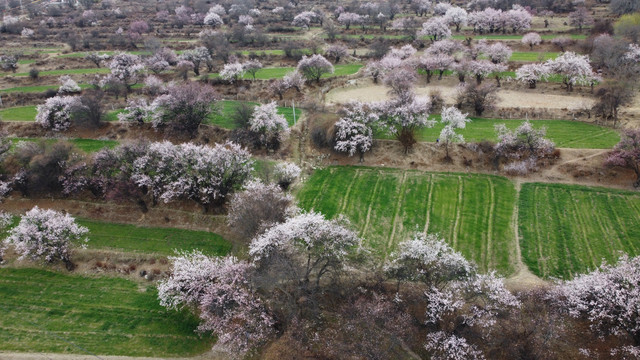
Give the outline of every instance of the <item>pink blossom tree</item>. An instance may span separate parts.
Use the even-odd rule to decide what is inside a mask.
[[[206,120],[207,116],[213,111],[212,107],[219,98],[217,92],[209,85],[204,85],[195,81],[180,85],[172,86],[167,89],[167,94],[158,97],[153,101],[154,110],[154,114],[152,123],[155,128],[168,126],[172,130],[194,137],[201,123]]]
[[[589,25],[593,24],[593,18],[585,7],[578,7],[575,11],[571,12],[568,17],[571,25],[577,27],[579,31],[582,31],[583,27]]]
[[[325,74],[330,74],[334,73],[334,68],[332,64],[325,58],[322,55],[316,54],[309,57],[305,56],[299,61],[297,67],[297,71],[301,73],[306,79],[310,80],[314,80],[319,83],[321,77]]]
[[[443,17],[433,17],[428,20],[422,24],[422,29],[418,31],[417,36],[426,36],[430,38],[434,42],[447,38],[451,37],[451,31],[448,24],[447,20]]]
[[[514,6],[514,8],[504,13],[505,19],[505,28],[507,27],[511,29],[514,34],[522,30],[530,29],[531,25],[532,15],[521,6]]]
[[[146,21],[142,20],[138,20],[133,22],[132,22],[129,27],[129,36],[132,42],[140,41],[142,38],[143,34],[148,32],[149,31],[149,27]]]
[[[153,113],[154,109],[147,103],[146,99],[142,98],[137,98],[128,101],[127,107],[121,112],[117,115],[119,122],[128,124],[132,124],[143,125],[144,123],[151,122],[153,117]]]
[[[456,129],[461,129],[465,128],[466,124],[472,120],[467,117],[468,114],[464,113],[452,106],[443,108],[441,112],[441,122],[445,125],[440,134],[439,138],[445,147],[446,153],[445,159],[449,161],[451,160],[449,149],[451,143],[457,143],[464,142],[464,137],[460,134],[456,133]]]
[[[72,216],[52,210],[44,210],[36,206],[24,214],[17,226],[9,230],[9,235],[4,241],[6,245],[12,245],[21,258],[28,258],[32,260],[43,260],[49,263],[60,261],[64,262],[68,270],[74,269],[71,260],[71,254],[74,243],[89,241],[85,236],[88,232],[87,228],[78,225]]]
[[[438,80],[441,80],[443,75],[445,71],[449,69],[451,65],[454,61],[454,58],[446,54],[441,53],[435,54],[426,53],[420,58],[418,66],[420,69],[424,70],[427,76],[427,83],[430,83],[431,78],[434,72],[438,71],[439,73]]]
[[[203,21],[205,25],[208,25],[213,27],[214,28],[220,27],[220,26],[224,25],[224,22],[216,7],[220,5],[216,5],[209,10],[205,16]]]
[[[97,52],[92,52],[94,53],[86,54],[85,59],[90,61],[92,62],[99,68],[101,64],[105,61],[110,60],[111,56],[107,54],[101,54]]]
[[[54,131],[63,131],[67,129],[71,126],[73,114],[81,105],[80,97],[68,96],[56,96],[51,98],[47,99],[45,103],[37,106],[37,114],[35,120],[36,123],[47,129],[50,129]]]
[[[570,45],[574,43],[574,40],[570,37],[565,35],[561,35],[556,37],[551,40],[551,43],[559,48],[563,52],[565,52],[566,48]]]
[[[289,135],[289,129],[287,121],[284,116],[277,113],[277,105],[274,101],[269,103],[257,106],[256,107],[249,121],[250,130],[260,135],[260,142],[269,149],[277,149],[282,141]]]
[[[301,168],[295,164],[290,162],[279,162],[274,166],[273,173],[275,182],[284,190],[288,190],[289,186],[295,182],[298,179],[302,172]]]
[[[334,148],[336,151],[345,152],[352,156],[357,152],[360,157],[360,162],[364,162],[364,153],[370,150],[373,142],[373,128],[379,120],[378,114],[370,109],[363,102],[354,101],[347,104],[342,110],[344,114],[335,124],[335,144]]]
[[[612,166],[620,166],[633,170],[636,176],[636,180],[634,182],[634,187],[640,187],[640,130],[628,129],[623,132],[621,140],[608,155],[605,161],[605,165]]]
[[[343,58],[347,57],[348,55],[348,49],[346,46],[339,44],[333,44],[335,45],[330,45],[325,51],[325,55],[330,58],[333,58],[335,63],[337,64]]]
[[[542,42],[542,38],[541,37],[538,33],[534,32],[531,32],[524,35],[521,41],[524,44],[529,46],[532,51],[533,47],[538,45]]]
[[[292,22],[293,27],[294,26],[301,27],[307,29],[317,16],[316,12],[310,11],[305,11],[295,16]]]
[[[502,159],[506,159],[505,171],[513,173],[517,175],[525,175],[536,170],[538,161],[551,155],[555,148],[555,144],[551,141],[545,138],[546,134],[546,128],[535,129],[530,121],[526,121],[517,128],[513,130],[508,129],[505,124],[496,125],[495,128],[497,135],[498,141],[494,148],[499,161]]]
[[[297,71],[294,71],[287,74],[281,79],[275,80],[270,84],[269,89],[278,95],[281,101],[283,99],[284,95],[288,90],[293,88],[300,93],[305,83],[305,77]]]
[[[196,76],[200,75],[199,71],[201,63],[211,61],[211,56],[209,52],[206,47],[202,46],[193,49],[187,50],[183,52],[179,57],[183,60],[191,61],[194,65],[193,70]]]

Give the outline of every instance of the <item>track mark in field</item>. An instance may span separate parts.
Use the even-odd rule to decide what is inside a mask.
[[[610,133],[604,131],[597,134],[589,136],[583,137],[579,137],[581,138],[577,139],[562,143],[561,146],[562,147],[566,148],[567,146],[575,143],[580,142],[587,140],[592,140],[596,138],[601,137],[605,135],[607,135]]]
[[[568,191],[569,197],[572,203],[573,211],[573,216],[576,220],[579,225],[579,227],[583,236],[583,242],[589,255],[591,264],[593,268],[597,267],[595,260],[595,255],[594,255],[590,245],[588,236],[586,232],[586,225],[579,213],[579,208],[577,204],[577,200],[573,197],[573,193],[570,191]]]
[[[429,184],[429,190],[426,208],[426,220],[424,228],[424,234],[427,234],[429,226],[430,218],[430,213],[432,200],[432,196],[434,184],[434,175],[430,173]]]
[[[606,243],[608,244],[611,251],[611,254],[615,254],[617,250],[624,249],[621,239],[618,234],[615,230],[609,229],[609,226],[605,226],[604,218],[611,219],[611,214],[615,215],[612,208],[610,200],[612,199],[608,198],[608,202],[604,211],[609,213],[608,216],[600,216],[600,213],[595,210],[600,208],[597,205],[595,196],[589,196],[589,199],[594,210],[594,215],[598,216],[597,224],[601,232],[603,237],[607,239]],[[617,249],[613,246],[615,242],[618,246]]]
[[[390,249],[394,241],[395,234],[399,216],[400,210],[402,206],[405,195],[405,185],[407,176],[407,172],[405,170],[398,188],[398,194],[394,216],[392,223],[392,228],[391,232],[385,253],[385,262],[386,260]],[[402,224],[399,225],[402,226]]]
[[[375,198],[377,192],[381,177],[379,172],[376,174],[378,174],[370,199],[368,203],[369,205],[367,211],[366,219],[360,234],[360,238],[362,239],[369,225],[372,209],[373,202]]]
[[[484,253],[484,262],[488,269],[493,267],[492,244],[492,232],[493,220],[495,205],[495,191],[493,183],[490,177],[489,179],[490,195],[490,202],[488,220],[487,234],[486,243],[486,250]]]
[[[454,225],[453,230],[453,234],[452,238],[453,248],[456,249],[458,234],[458,229],[461,218],[461,210],[463,203],[462,204],[463,185],[463,181],[461,177],[462,176],[458,176],[458,181],[459,185],[458,192],[458,199],[456,205],[456,216]]]
[[[638,254],[638,252],[632,241],[628,236],[628,231],[626,226],[613,206],[610,206],[613,215],[618,226],[618,227],[623,230],[619,232],[620,236],[624,236],[626,242],[635,254]],[[625,198],[625,202],[630,205],[627,207],[633,207],[632,203],[629,199]],[[610,203],[613,203],[613,200],[610,193],[608,196]]]
[[[326,176],[319,190],[313,199],[311,203],[311,209],[315,209],[315,205],[316,206],[318,201],[324,193],[325,188],[326,188],[329,181],[329,179],[333,176]],[[330,173],[330,174],[334,174],[331,168]]]
[[[348,187],[344,197],[343,198],[342,203],[340,207],[339,214],[345,213],[344,212],[344,211],[348,203],[348,199],[352,188],[354,183],[356,182],[356,180],[360,175],[360,171],[361,170],[357,169]]]
[[[534,186],[534,206],[533,204],[534,211],[534,227],[535,239],[537,244],[538,250],[538,266],[540,273],[544,276],[548,276],[547,267],[547,258],[544,253],[542,246],[542,240],[539,232],[540,228],[539,216],[539,200],[538,202],[539,197],[538,193],[541,187],[538,186]]]

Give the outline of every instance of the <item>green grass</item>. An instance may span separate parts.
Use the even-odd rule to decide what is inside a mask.
[[[381,258],[393,251],[399,242],[408,239],[416,232],[438,233],[450,244],[468,259],[476,262],[482,270],[495,269],[505,275],[512,273],[515,260],[514,232],[511,226],[516,192],[512,183],[504,177],[447,173],[434,173],[358,167],[330,167],[316,171],[307,181],[297,195],[301,207],[322,212],[331,218],[343,213],[350,219],[354,228],[364,239],[365,243]]]
[[[85,69],[68,69],[58,70],[40,71],[39,76],[57,76],[75,74],[102,74],[109,73],[110,70],[106,68],[87,68]],[[0,76],[4,76],[11,75],[19,77],[24,77],[30,74],[27,72],[20,73],[14,73],[16,74],[8,73],[0,73]]]
[[[43,92],[47,90],[52,89],[57,90],[61,85],[39,85],[37,86],[26,86],[9,88],[1,90],[0,89],[0,93],[8,93],[17,92],[22,93],[39,92]],[[88,84],[77,84],[83,89],[92,87],[92,85]]]
[[[522,186],[519,202],[519,227],[520,241],[523,259],[533,273],[542,277],[556,277],[568,279],[577,274],[588,272],[601,264],[603,259],[611,263],[615,261],[622,252],[635,256],[640,254],[640,229],[638,225],[640,218],[640,194],[634,192],[570,185],[530,183]]]
[[[171,357],[176,356],[192,356],[207,351],[213,343],[213,338],[209,336],[199,337],[194,331],[198,325],[197,317],[185,311],[169,311],[160,306],[157,297],[157,292],[153,286],[115,277],[87,277],[38,269],[22,269],[1,268],[0,276],[0,350],[14,352],[76,353],[82,354]]]
[[[165,255],[173,255],[175,250],[185,250],[189,251],[197,249],[208,255],[226,255],[231,249],[231,243],[226,240],[219,235],[211,232],[179,229],[173,228],[141,227],[133,225],[111,223],[84,219],[79,219],[78,223],[89,228],[89,242],[86,243],[88,248],[109,249],[126,252],[155,253]]]
[[[524,35],[519,35],[507,34],[503,35],[499,34],[490,34],[486,35],[453,35],[452,38],[456,40],[464,40],[469,37],[470,37],[476,40],[482,39],[495,40],[508,40],[521,41],[523,36]],[[582,34],[562,34],[572,38],[576,40],[582,40],[586,38],[586,35]],[[541,34],[541,38],[544,40],[550,40],[561,35],[557,34]]]
[[[535,128],[547,127],[547,137],[555,143],[557,147],[568,148],[583,148],[606,149],[611,148],[620,141],[620,135],[613,129],[592,124],[577,121],[561,120],[530,120]],[[458,132],[464,136],[465,141],[470,142],[479,142],[484,140],[497,141],[495,129],[495,125],[500,124],[506,124],[508,128],[514,129],[524,122],[524,120],[513,120],[478,118],[470,118],[473,120],[466,125],[465,129],[460,129]],[[435,142],[444,126],[439,121],[440,117],[437,115],[430,118],[439,120],[433,128],[424,128],[417,131],[417,138],[419,141],[430,142]],[[377,134],[381,138],[389,138],[386,134]]]
[[[208,123],[216,125],[222,128],[231,129],[237,128],[237,124],[234,122],[232,117],[236,108],[243,102],[238,101],[225,100],[221,102],[221,112],[211,114],[208,119]],[[286,118],[290,126],[294,125],[293,107],[278,107],[278,113]],[[296,108],[295,114],[296,114],[295,118],[299,119],[302,113],[301,109]],[[244,102],[253,105],[258,105],[258,102]]]
[[[0,110],[0,120],[7,121],[34,121],[37,113],[36,106],[22,106],[20,107],[16,107],[8,108]]]
[[[551,59],[554,59],[561,54],[557,52],[535,52],[513,52],[510,61],[521,62],[536,62],[541,60],[544,61]]]
[[[271,68],[264,68],[260,70],[256,73],[256,80],[263,80],[278,79],[283,78],[286,74],[295,70],[295,67],[275,67]],[[333,74],[326,74],[322,77],[325,78],[340,76],[344,76],[354,74],[360,70],[363,65],[361,64],[345,64],[341,65],[334,65],[335,71]],[[219,77],[219,73],[213,73],[208,75],[214,78]],[[249,80],[253,78],[248,74],[244,74],[243,78]]]
[[[93,53],[91,52],[71,52],[73,53],[62,54],[56,57],[61,58],[83,58],[89,54]],[[151,55],[151,52],[142,50],[137,50],[139,51],[126,51],[126,53],[136,55]],[[99,51],[98,53],[101,55],[108,55],[112,56],[116,54],[118,52],[114,51]]]
[[[120,143],[115,140],[102,140],[92,139],[74,138],[65,140],[74,145],[80,150],[89,153],[96,152],[106,147],[111,148],[116,146]],[[24,141],[33,142],[43,140],[42,138],[10,138],[13,148],[19,142]],[[56,139],[43,139],[48,142],[53,143],[59,140]]]
[[[0,120],[7,121],[34,121],[37,114],[37,109],[35,105],[30,106],[25,106],[8,108],[0,110]],[[121,109],[106,112],[104,121],[117,121],[117,113],[124,111]]]

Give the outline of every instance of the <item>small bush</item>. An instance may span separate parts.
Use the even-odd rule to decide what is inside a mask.
[[[29,77],[33,80],[37,80],[39,76],[39,70],[36,68],[31,68],[29,71]]]

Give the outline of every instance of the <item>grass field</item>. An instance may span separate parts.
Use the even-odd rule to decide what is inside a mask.
[[[331,167],[315,171],[297,195],[302,208],[318,210],[331,218],[344,213],[351,221],[353,226],[377,255],[384,257],[393,250],[399,242],[409,238],[416,232],[438,233],[467,258],[476,262],[482,270],[495,269],[506,275],[513,272],[515,244],[512,226],[513,211],[515,203],[515,187],[504,177],[447,173],[430,173],[389,169],[375,169],[360,167]]]
[[[272,68],[264,68],[260,70],[256,73],[256,79],[261,80],[279,79],[284,77],[286,74],[295,70],[295,67],[274,67]],[[334,65],[335,71],[333,74],[327,74],[323,75],[323,78],[351,75],[357,73],[363,65],[361,64],[346,64],[342,65]],[[245,74],[243,78],[248,80],[253,78],[249,74]],[[219,73],[213,73],[209,75],[215,78],[219,77]]]
[[[70,69],[56,70],[40,71],[38,76],[57,76],[75,74],[102,74],[109,73],[110,70],[107,68],[87,68],[85,69]],[[19,77],[25,77],[30,74],[27,72],[20,73],[14,73],[16,74],[8,73],[0,73],[0,76],[4,76],[11,75]]]
[[[7,121],[34,121],[37,114],[37,108],[34,104],[30,106],[26,106],[16,107],[7,108],[0,110],[0,120]],[[123,110],[114,110],[106,113],[104,121],[117,121],[117,114]]]
[[[539,276],[566,278],[592,270],[604,259],[610,262],[616,260],[621,252],[634,256],[640,254],[640,229],[638,225],[640,218],[640,193],[616,190],[569,185],[529,183],[522,186],[519,202],[519,232],[523,259],[533,273]]]
[[[0,120],[7,121],[34,121],[37,113],[36,106],[23,106],[17,107],[7,108],[0,110]]]
[[[232,117],[235,110],[242,102],[230,100],[225,100],[221,102],[221,112],[211,114],[208,119],[208,123],[213,124],[226,129],[235,129],[237,126]],[[278,113],[286,118],[290,126],[294,125],[293,107],[278,107]],[[295,119],[299,119],[302,113],[301,109],[296,108],[295,113]],[[246,102],[247,104],[258,105],[258,102]]]
[[[47,90],[52,89],[57,90],[61,85],[39,85],[37,86],[30,86],[16,87],[0,90],[0,93],[7,93],[18,92],[22,93],[39,92],[43,92]],[[88,84],[77,84],[83,89],[91,87],[93,85]]]
[[[20,352],[48,352],[105,355],[156,356],[168,357],[193,355],[207,351],[214,341],[210,336],[199,337],[194,331],[198,324],[197,318],[186,311],[167,311],[159,305],[155,288],[151,285],[141,285],[126,279],[111,277],[86,277],[37,269],[22,269],[1,268],[0,276],[0,350]]]
[[[582,122],[563,120],[530,120],[535,128],[546,127],[547,131],[547,137],[553,141],[557,147],[572,148],[587,148],[604,149],[611,148],[619,142],[620,138],[619,134],[613,129]],[[514,129],[524,121],[522,120],[487,119],[485,118],[472,118],[472,122],[468,123],[465,129],[458,130],[467,142],[479,142],[484,140],[497,141],[494,125],[505,123],[509,129]],[[432,128],[425,128],[418,131],[417,137],[418,141],[435,142],[444,126],[439,122]],[[383,134],[379,134],[379,138],[390,138]],[[439,121],[439,115],[430,117]]]
[[[101,140],[93,139],[74,138],[65,140],[79,148],[78,149],[88,153],[96,152],[106,147],[112,148],[118,145],[120,143],[115,140]],[[18,142],[23,141],[34,141],[32,142],[43,140],[42,138],[10,138],[14,147]],[[46,139],[45,141],[52,143],[58,141],[57,139]]]
[[[111,223],[84,219],[79,219],[78,223],[89,228],[89,240],[86,244],[89,249],[110,249],[127,252],[154,253],[165,255],[171,255],[175,254],[174,250],[191,250],[198,249],[208,255],[226,255],[231,249],[231,243],[217,234],[209,232],[169,228],[147,227],[140,227],[132,225]]]
[[[510,61],[521,62],[530,62],[545,61],[550,59],[554,59],[561,54],[557,52],[535,52],[513,52]]]

